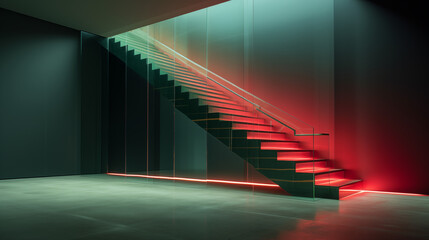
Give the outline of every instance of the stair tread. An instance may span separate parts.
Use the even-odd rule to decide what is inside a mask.
[[[322,174],[334,172],[343,171],[343,169],[335,169],[327,167],[311,167],[307,168],[307,167],[305,168],[297,169],[296,172],[303,173],[309,173]]]
[[[230,104],[214,102],[209,100],[203,100],[203,105],[206,105],[210,107],[216,107],[220,108],[236,110],[240,110],[245,111],[245,108],[243,106],[234,104]]]
[[[201,99],[215,102],[219,102],[229,104],[235,104],[237,103],[233,101],[228,99],[224,99],[212,97],[204,95],[198,94],[194,94],[196,95],[201,98]]]
[[[222,93],[223,94],[212,93],[205,91],[197,90],[193,89],[189,89],[189,92],[196,95],[201,96],[199,95],[211,97],[219,99],[228,100],[233,101],[230,98]]]
[[[292,157],[289,159],[280,159],[279,161],[279,159],[276,161],[289,162],[304,162],[321,161],[327,161],[327,159],[315,159],[305,158],[301,158],[295,157],[297,158]]]
[[[218,107],[214,107],[210,106],[209,111],[210,112],[217,112],[219,113],[233,115],[257,118],[258,117],[257,114],[250,111],[245,111],[239,110],[229,109]]]
[[[284,149],[276,150],[278,152],[302,152],[313,151],[313,150],[298,148],[296,149]],[[269,149],[271,150],[275,150],[276,149]]]
[[[196,89],[200,91],[206,91],[219,94],[224,94],[223,92],[209,87],[205,87],[194,85],[189,84],[185,83],[179,82],[180,86],[182,86],[186,88],[195,89]]]
[[[313,162],[320,161],[318,162],[323,161],[327,161],[327,159],[310,159],[306,158],[308,159],[304,158],[300,159],[297,158],[297,159],[280,160],[277,161],[283,161],[288,162],[286,161],[293,162],[311,162],[315,161]]]
[[[260,125],[268,125],[270,124],[266,123],[264,119],[260,118],[247,117],[243,116],[239,116],[228,114],[220,113],[220,120],[223,121],[239,122],[244,123]],[[256,122],[250,122],[248,121],[253,121],[252,120]]]
[[[285,147],[270,147],[268,148],[261,148],[261,150],[267,150],[282,151],[299,151],[302,149],[297,148],[289,147],[291,148]]]
[[[256,132],[275,133],[280,133],[275,130],[272,125],[255,124],[247,123],[234,123],[232,127],[233,130],[244,130]]]
[[[319,179],[315,181],[315,185],[320,186],[328,186],[337,187],[341,187],[349,185],[360,182],[363,180],[356,179],[338,178],[333,179],[327,178],[323,179]]]
[[[301,141],[293,140],[261,140],[261,142],[294,142],[298,143]]]

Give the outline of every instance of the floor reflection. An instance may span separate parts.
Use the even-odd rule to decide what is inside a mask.
[[[9,180],[0,181],[0,239],[161,239],[266,239],[270,240],[279,239],[424,239],[428,237],[429,201],[427,197],[399,196],[371,193],[364,193],[343,201],[301,198],[279,194],[265,193],[242,188],[233,188],[202,184],[118,177],[102,175],[75,176]]]

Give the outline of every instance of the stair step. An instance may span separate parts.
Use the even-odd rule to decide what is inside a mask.
[[[177,62],[173,62],[175,61],[167,55],[163,53],[157,49],[153,48],[152,50],[148,50],[148,48],[144,46],[141,46],[131,45],[129,48],[134,50],[139,53],[145,58],[149,60],[162,60],[163,62],[170,63],[176,63],[178,66],[178,63]]]
[[[281,162],[290,162],[303,163],[307,163],[311,162],[312,164],[312,162],[327,161],[327,159],[323,159],[321,158],[319,159],[293,159],[277,160],[276,158],[276,161]]]
[[[195,77],[197,76],[190,71],[186,69],[176,67],[172,66],[168,66],[168,65],[157,62],[155,62],[158,68],[165,72],[169,74],[173,74],[177,76],[179,75],[182,76],[186,76]]]
[[[339,172],[344,171],[341,169],[334,169],[327,167],[305,167],[307,168],[302,168],[296,169],[296,172],[301,173],[312,173],[321,175]],[[326,176],[325,176],[321,178],[326,178]]]
[[[159,58],[150,58],[150,56],[148,60],[163,67],[164,68],[169,69],[173,71],[184,71],[188,72],[190,70],[182,66],[178,63],[176,62],[163,59]]]
[[[287,141],[288,139],[285,133],[272,133],[258,132],[254,132],[248,131],[247,134],[247,139],[267,140],[276,140]]]
[[[186,71],[186,72],[189,71],[189,70],[183,67],[178,63],[173,61],[169,61],[165,59],[160,58],[155,56],[156,57],[151,57],[151,55],[149,54],[146,59],[151,63],[155,64],[163,69],[168,69],[174,72],[179,71],[183,72]]]
[[[233,129],[238,130],[247,130],[261,132],[275,132],[274,128],[272,126],[268,125],[258,125],[252,124],[238,123],[234,123],[232,127]]]
[[[212,93],[205,91],[190,89],[190,92],[194,94],[203,96],[212,97],[214,98],[227,100],[231,101],[230,98],[223,93],[220,94],[216,93]]]
[[[213,97],[201,95],[194,94],[196,95],[191,97],[192,98],[198,98],[209,101],[213,102],[217,102],[227,104],[235,104],[237,103],[231,100],[225,99],[221,99]]]
[[[209,87],[210,86],[205,86],[205,87],[189,84],[180,82],[180,86],[193,90],[204,91],[211,93],[218,94],[224,94],[224,93],[220,91]]]
[[[179,79],[191,81],[202,83],[208,83],[204,79],[199,77],[195,75],[188,75],[180,74],[179,72],[169,71],[165,69],[163,70],[161,70],[167,74],[175,79]]]
[[[170,66],[174,65],[175,66],[179,68],[183,68],[183,67],[173,61],[166,56],[160,53],[154,52],[148,52],[135,47],[134,48],[137,53],[141,55],[141,59],[145,59],[147,60],[151,63],[160,64]]]
[[[216,107],[211,107],[210,105],[209,109],[209,113],[221,113],[231,115],[241,116],[245,117],[256,118],[259,116],[255,113],[253,113],[251,112],[238,110],[228,109]]]
[[[347,197],[351,195],[357,194],[362,191],[363,187],[363,181],[359,179],[349,179],[350,181],[344,183],[340,186],[339,187],[339,199],[341,199]]]
[[[296,169],[301,169],[318,168],[326,168],[327,166],[327,161],[325,160],[323,161],[314,161],[300,162],[296,162]]]
[[[192,79],[193,80],[178,78],[174,78],[173,82],[174,81],[176,81],[181,84],[186,84],[190,86],[197,87],[205,89],[212,89],[218,91],[217,89],[211,86],[206,82],[196,80]]]
[[[173,76],[178,76],[187,78],[191,78],[200,79],[197,75],[192,72],[188,71],[187,72],[183,71],[175,71],[172,69],[164,69],[166,70],[162,70],[168,73],[175,75]]]
[[[267,123],[266,122],[264,119],[259,118],[255,118],[236,116],[224,114],[220,114],[220,120],[225,121],[237,122],[254,124],[258,124],[262,125]]]
[[[315,189],[316,197],[328,198],[333,199],[342,199],[348,196],[350,196],[360,192],[363,187],[361,180],[349,179],[343,177],[341,178],[333,178],[321,180],[316,179],[315,184]]]
[[[277,154],[277,160],[281,161],[296,160],[303,160],[310,161],[314,159],[312,150],[298,150],[296,151],[293,150],[289,151],[279,151]]]
[[[174,79],[183,81],[187,81],[191,83],[199,83],[204,85],[208,85],[210,86],[207,81],[203,79],[196,76],[193,77],[170,74],[170,75],[174,77]]]
[[[263,141],[265,142],[261,142],[261,149],[264,150],[298,150],[299,148],[299,143],[297,142],[273,142]]]
[[[235,110],[246,111],[246,108],[243,106],[235,104],[229,104],[214,102],[207,100],[201,100],[201,104],[203,105],[207,105],[211,107],[217,107],[222,108]]]
[[[356,183],[360,182],[361,180],[352,179],[342,178],[321,178],[323,179],[319,179],[315,180],[315,185],[322,186],[323,186],[342,187]]]

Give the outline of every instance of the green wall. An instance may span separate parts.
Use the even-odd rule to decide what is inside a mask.
[[[12,178],[46,176],[76,174],[101,171],[101,161],[91,158],[95,153],[89,153],[88,148],[93,148],[98,140],[88,140],[94,128],[88,123],[93,122],[92,126],[97,126],[100,120],[96,117],[90,117],[87,113],[98,112],[99,96],[93,94],[100,89],[99,83],[89,76],[82,85],[82,77],[84,72],[81,67],[81,32],[36,19],[0,9],[0,30],[2,34],[0,40],[0,179]],[[91,160],[80,163],[85,158]],[[87,129],[82,135],[83,128]]]

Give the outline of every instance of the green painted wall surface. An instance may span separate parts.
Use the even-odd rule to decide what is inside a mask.
[[[101,157],[102,148],[101,111],[102,82],[107,75],[103,75],[103,55],[98,43],[102,38],[57,25],[8,11],[0,9],[0,74],[0,179],[104,172]]]
[[[81,99],[80,64],[79,60],[80,52],[80,32],[17,14],[4,10],[0,10],[0,30],[2,34],[0,38],[0,149],[0,178],[10,178],[76,174],[80,173],[81,145]]]

